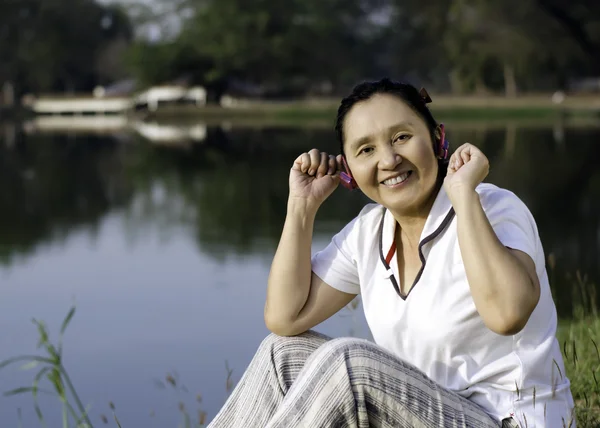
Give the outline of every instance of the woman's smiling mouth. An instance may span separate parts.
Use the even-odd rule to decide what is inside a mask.
[[[390,178],[387,179],[382,182],[382,184],[388,187],[396,187],[403,184],[412,174],[412,171],[407,171],[406,173]]]

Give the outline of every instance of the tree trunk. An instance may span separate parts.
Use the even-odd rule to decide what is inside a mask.
[[[517,96],[517,87],[515,74],[514,69],[510,64],[505,63],[504,66],[505,93],[506,97],[513,98]]]
[[[15,96],[14,85],[9,81],[5,81],[3,85],[2,92],[2,102],[6,107],[11,108],[14,106],[15,102]]]
[[[505,152],[506,159],[512,159],[514,156],[516,148],[516,140],[517,128],[515,124],[509,123],[506,128],[504,152]]]
[[[463,94],[464,92],[464,85],[462,77],[461,79],[460,71],[457,69],[452,69],[450,73],[449,74],[449,78],[451,90],[452,94],[457,94],[455,95]]]

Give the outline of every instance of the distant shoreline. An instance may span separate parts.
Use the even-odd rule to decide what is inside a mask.
[[[500,96],[432,96],[434,102],[428,105],[438,121],[469,122],[524,121],[548,121],[566,119],[593,123],[600,122],[600,95],[587,95],[567,96],[561,104],[553,103],[551,94],[543,95],[524,95],[513,99]],[[216,105],[197,106],[186,104],[162,105],[155,111],[144,110],[129,111],[125,114],[129,119],[162,122],[181,122],[186,123],[202,121],[207,123],[224,122],[239,124],[267,123],[277,125],[285,125],[334,126],[339,99],[325,99],[321,98],[291,101],[240,100],[232,107],[223,107]],[[0,120],[16,121],[53,116],[39,115],[23,107],[8,109],[0,106]],[[95,116],[80,115],[89,119]],[[107,113],[107,117],[116,115]]]
[[[551,95],[530,95],[513,98],[494,96],[485,97],[465,96],[433,96],[433,103],[429,104],[431,110],[439,119],[465,120],[523,119],[528,118],[535,119],[568,116],[600,118],[600,95],[572,96],[568,97],[560,104],[553,103]],[[224,108],[216,105],[210,105],[203,107],[173,105],[161,107],[155,112],[144,111],[145,117],[158,120],[162,119],[183,118],[188,116],[212,119],[279,119],[287,122],[322,121],[330,122],[335,120],[339,99],[309,99],[294,101],[240,101],[238,106]]]

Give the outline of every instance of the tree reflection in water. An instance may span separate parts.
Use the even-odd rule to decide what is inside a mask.
[[[125,216],[127,227],[124,232],[133,240],[148,227],[159,228],[166,240],[176,228],[194,235],[200,249],[216,259],[260,253],[269,258],[275,250],[285,216],[289,167],[299,153],[315,146],[335,154],[338,149],[333,130],[292,128],[242,129],[225,130],[220,127],[208,127],[205,140],[200,143],[171,146],[151,144],[138,137],[130,137],[128,142],[109,136],[55,134],[26,136],[4,133],[0,148],[0,262],[7,265],[47,244],[63,242],[74,230],[86,229],[93,236],[101,220],[111,213]],[[597,284],[599,279],[600,181],[597,153],[600,128],[566,128],[514,126],[486,126],[478,125],[449,127],[450,143],[455,147],[465,140],[478,145],[490,157],[491,167],[489,181],[512,190],[527,203],[537,221],[546,252],[553,262],[549,265],[560,314],[569,315],[573,296],[568,284],[567,273],[574,275],[577,270],[589,274],[588,282]],[[367,200],[359,192],[351,193],[339,188],[319,212],[315,233],[325,241],[358,213]]]

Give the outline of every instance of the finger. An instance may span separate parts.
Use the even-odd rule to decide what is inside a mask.
[[[465,164],[469,162],[470,160],[470,153],[466,150],[462,152],[461,153],[460,159],[462,164]]]
[[[317,149],[313,149],[309,151],[310,161],[310,166],[308,172],[309,175],[315,175],[318,167],[319,167],[320,161],[321,160],[320,153]]]
[[[311,159],[309,154],[308,153],[304,153],[302,156],[302,165],[301,169],[302,173],[307,174],[311,165]]]
[[[462,146],[455,152],[454,157],[454,168],[457,170],[464,164],[462,155],[465,150],[465,146]]]
[[[456,170],[457,168],[458,162],[457,164],[458,153],[459,152],[455,151],[450,158],[449,164],[449,168]]]
[[[343,158],[344,157],[340,154],[336,156],[336,170],[339,171],[344,171]]]
[[[464,164],[470,161],[471,155],[471,147],[469,146],[467,147],[465,147],[465,149],[461,151],[460,156]]]
[[[337,165],[336,158],[334,155],[329,155],[328,164],[328,170],[327,174],[331,175],[335,173],[337,169]]]
[[[310,156],[306,153],[301,153],[295,160],[293,164],[292,169],[306,173],[307,170],[310,165]]]
[[[328,157],[327,153],[321,151],[320,156],[320,162],[317,171],[317,178],[321,178],[322,177],[327,173],[328,167]]]
[[[452,173],[456,172],[455,159],[456,158],[451,158],[451,159],[448,166],[448,170],[449,174],[450,172]]]

